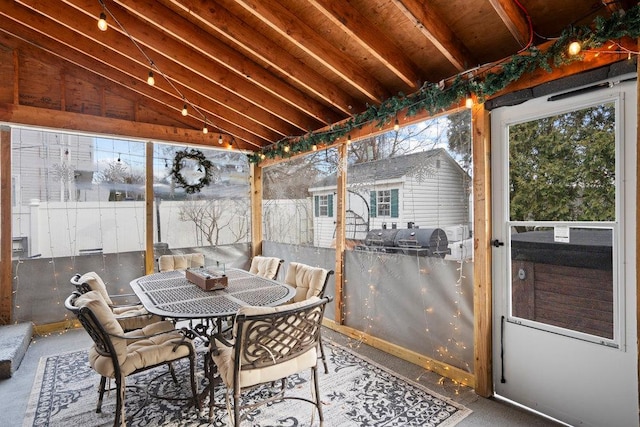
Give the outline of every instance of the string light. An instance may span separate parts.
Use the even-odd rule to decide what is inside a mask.
[[[203,122],[203,126],[202,130],[203,134],[207,134],[208,132],[206,117]]]
[[[105,13],[101,11],[97,25],[98,27],[101,31],[105,31],[108,29],[108,25],[106,19],[107,18]]]
[[[283,149],[285,153],[288,153],[290,150],[290,148],[288,144],[286,145],[285,145]]]
[[[350,133],[347,137],[347,144],[351,144],[351,136]]]
[[[189,111],[188,107],[189,105],[194,112],[206,120],[206,116],[202,109],[190,102],[173,82],[172,80],[168,78],[145,52],[139,44],[111,11],[107,7],[103,0],[98,0],[102,8],[102,11],[99,16],[98,26],[102,31],[106,31],[108,25],[106,21],[107,16],[110,16],[117,25],[149,63],[151,68],[147,77],[147,84],[154,87],[155,81],[154,71],[159,74],[176,93],[181,97],[184,102],[181,112],[182,116],[189,116]],[[208,131],[206,124],[202,130],[205,135]]]
[[[394,127],[394,131],[398,131],[400,126],[399,123],[397,116],[395,119]]]
[[[471,95],[468,95],[465,101],[465,104],[466,108],[470,109],[473,107],[474,103],[474,101]]]
[[[569,55],[574,56],[580,53],[582,47],[579,41],[574,41],[568,45],[568,51]]]
[[[220,135],[219,133],[218,144],[222,145],[223,143],[223,139],[221,134]]]
[[[152,70],[150,70],[148,75],[147,82],[150,86],[154,86],[155,82],[154,75]]]
[[[312,146],[312,151],[317,151],[317,146],[318,145],[314,144]]]

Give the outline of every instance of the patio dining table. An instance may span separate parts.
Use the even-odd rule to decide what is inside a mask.
[[[187,279],[185,271],[178,270],[151,274],[132,280],[130,286],[143,305],[150,313],[174,320],[189,320],[189,328],[184,328],[190,338],[198,337],[204,340],[205,346],[200,348],[206,349],[209,355],[209,344],[214,336],[220,336],[224,332],[222,326],[223,320],[234,316],[241,306],[278,306],[290,300],[295,294],[295,288],[286,284],[259,276],[244,270],[235,268],[226,268],[224,272],[229,282],[224,289],[206,291]],[[213,383],[213,376],[199,395],[200,400],[204,399]],[[205,375],[209,371],[216,368],[205,363]],[[208,355],[206,359],[209,364],[211,359]]]
[[[224,270],[228,280],[227,287],[219,290],[205,291],[187,279],[184,271],[173,271],[151,274],[132,280],[130,286],[141,302],[150,313],[173,319],[219,319],[234,316],[241,306],[277,306],[289,301],[295,294],[295,289],[289,285],[253,274],[241,269],[233,268],[228,268]]]

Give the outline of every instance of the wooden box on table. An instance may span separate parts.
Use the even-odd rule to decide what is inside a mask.
[[[228,278],[224,273],[214,269],[204,268],[186,269],[185,276],[188,281],[193,283],[205,291],[212,291],[226,288],[228,284]]]

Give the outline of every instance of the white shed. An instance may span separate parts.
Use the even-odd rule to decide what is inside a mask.
[[[471,178],[443,148],[348,166],[347,178],[346,223],[346,238],[359,241],[364,239],[369,230],[390,228],[443,228],[450,242],[460,241],[469,238],[469,228],[472,220],[470,200]],[[314,246],[330,247],[335,237],[335,207],[336,175],[334,174],[317,183],[309,190],[313,196],[314,214]]]

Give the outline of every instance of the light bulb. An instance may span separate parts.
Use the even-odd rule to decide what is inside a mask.
[[[318,145],[314,144],[312,146],[312,151],[317,151],[317,146]]]
[[[266,158],[266,155],[263,153],[260,154],[260,159],[263,160]]]
[[[97,22],[98,28],[102,31],[106,31],[108,27],[108,25],[106,21],[106,14],[103,12],[101,12],[99,17],[98,24]]]
[[[187,104],[185,103],[183,106],[183,108],[181,112],[182,116],[187,116],[188,114]]]
[[[352,136],[348,135],[347,140],[347,144],[351,144],[351,137]]]
[[[232,142],[229,142],[228,147],[227,145],[227,149],[231,150],[233,148],[232,146]]]
[[[290,149],[289,145],[285,145],[284,148],[284,152],[287,153],[288,153]]]
[[[155,82],[153,71],[149,71],[148,78],[147,77],[147,82],[150,86],[154,86]]]
[[[465,101],[465,107],[471,109],[473,107],[474,103],[473,98],[470,96],[468,96]]]
[[[394,127],[394,131],[398,132],[400,125],[399,127],[399,122],[397,118],[395,120]]]
[[[580,53],[581,49],[581,44],[577,41],[573,41],[573,42],[569,44],[568,51],[569,55],[574,56]]]
[[[203,134],[207,134],[208,133],[208,129],[206,125],[206,124],[204,125],[202,130]]]
[[[218,143],[218,144],[222,145],[223,143],[223,139],[221,135],[222,134],[219,134]]]

